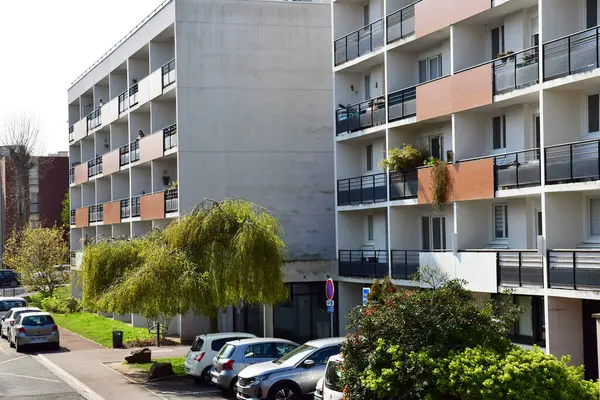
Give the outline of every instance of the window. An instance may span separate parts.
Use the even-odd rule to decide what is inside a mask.
[[[541,147],[541,135],[540,116],[535,114],[534,119],[534,147],[537,148]]]
[[[598,0],[586,0],[586,28],[592,28],[598,25]]]
[[[444,159],[443,142],[443,137],[441,136],[432,136],[428,138],[428,148],[430,155],[431,156],[436,158],[437,159],[442,160]]]
[[[500,26],[491,30],[492,40],[492,59],[497,59],[499,54],[504,53],[505,50],[504,45],[504,26]]]
[[[339,392],[343,392],[343,388],[341,386],[340,379],[341,381],[340,363],[336,361],[328,362],[327,368],[325,372],[325,385],[328,389]]]
[[[366,146],[366,151],[365,156],[366,154],[365,161],[366,161],[365,170],[367,172],[371,172],[373,169],[373,146],[374,145],[370,144]]]
[[[508,227],[507,210],[508,206],[504,204],[499,205],[494,205],[494,239],[508,239]]]
[[[0,311],[8,311],[13,308],[20,307],[26,307],[27,305],[25,301],[23,300],[3,300],[5,301],[0,301]]]
[[[369,242],[373,242],[374,240],[374,216],[372,215],[368,215],[367,218],[367,241]]]
[[[204,340],[201,338],[196,338],[191,346],[191,351],[197,352],[202,350],[204,345]]]
[[[543,234],[543,216],[542,211],[536,211],[536,217],[537,215],[536,222],[536,230],[537,236],[542,236]]]
[[[422,249],[427,251],[430,250],[446,250],[446,228],[445,217],[435,217],[423,216],[421,225],[422,245]]]
[[[259,359],[267,358],[271,358],[275,356],[275,350],[273,347],[272,343],[258,343],[256,344],[250,345],[245,349],[244,356],[246,358],[261,358]]]
[[[33,217],[33,214],[38,214],[40,209],[39,207],[39,203],[30,203],[30,212],[32,215]]]
[[[217,339],[212,342],[211,345],[211,349],[214,351],[220,351],[223,346],[228,342],[230,341],[242,339],[243,338],[233,337],[229,337],[227,338]]]
[[[49,315],[34,315],[32,316],[26,316],[22,321],[21,325],[28,326],[39,326],[51,325],[55,324],[53,318]]]
[[[590,236],[600,236],[600,198],[591,198],[590,201]]]
[[[323,365],[327,364],[329,358],[340,353],[340,346],[329,347],[318,351],[314,353],[306,359],[314,360],[315,365]]]
[[[544,298],[536,296],[511,296],[509,301],[521,307],[524,311],[519,317],[517,321],[508,335],[511,340],[516,343],[532,345],[535,344],[545,346],[545,331]]]
[[[492,132],[493,150],[502,149],[506,149],[506,115],[495,117],[492,120]]]
[[[371,87],[371,75],[367,75],[364,77],[365,95],[365,100],[369,100],[371,97],[370,89]]]
[[[369,8],[369,4],[368,4],[363,7],[363,23],[365,26],[369,24],[370,18]]]
[[[599,93],[594,95],[588,96],[588,133],[594,133],[600,131],[600,97]]]
[[[419,71],[419,82],[422,83],[435,79],[442,77],[442,54],[436,56],[419,61],[418,65]]]
[[[228,359],[232,356],[236,349],[236,346],[231,344],[226,344],[226,345],[222,347],[220,351],[217,355],[217,359]]]
[[[276,343],[275,346],[276,353],[275,357],[279,358],[283,356],[291,351],[297,347],[297,346],[291,344],[285,343]]]
[[[29,170],[29,184],[33,185],[37,185],[39,183],[38,168],[36,165]]]

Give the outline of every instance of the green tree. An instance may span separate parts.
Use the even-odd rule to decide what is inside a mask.
[[[15,270],[20,276],[20,281],[28,290],[40,292],[46,296],[52,295],[55,289],[60,286],[68,283],[68,276],[62,272],[62,266],[68,262],[69,247],[63,236],[64,232],[61,228],[56,227],[48,228],[33,228],[28,225],[20,232],[14,231],[5,243],[4,263],[9,267]]]
[[[61,204],[62,204],[61,214],[61,218],[63,226],[67,228],[70,226],[70,201],[69,190],[67,190]]]
[[[216,310],[243,301],[247,304],[274,304],[288,298],[282,267],[285,251],[280,224],[265,209],[244,200],[227,200],[223,202],[205,202],[187,215],[171,223],[163,230],[156,230],[140,239],[101,242],[86,247],[82,261],[83,299],[85,306],[95,306],[104,311],[119,313],[133,312],[152,318],[175,315],[190,310],[212,316],[212,330],[216,330]]]

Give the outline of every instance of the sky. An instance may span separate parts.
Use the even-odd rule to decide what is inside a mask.
[[[44,153],[68,150],[67,91],[75,79],[159,5],[163,0],[0,0],[0,130],[6,119],[14,115],[26,114],[35,117],[38,122]]]

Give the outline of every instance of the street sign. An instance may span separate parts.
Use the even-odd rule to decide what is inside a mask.
[[[326,300],[326,306],[329,307],[333,307],[334,305],[334,300]]]
[[[328,300],[333,300],[335,289],[333,280],[331,278],[326,281],[326,296]]]
[[[334,306],[328,306],[327,308],[327,312],[330,313],[334,313]]]
[[[368,287],[363,287],[363,293],[362,291],[363,297],[363,306],[366,306],[368,301],[368,296],[370,292],[370,288]]]

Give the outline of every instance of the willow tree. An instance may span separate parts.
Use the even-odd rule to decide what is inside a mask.
[[[282,231],[278,221],[263,208],[247,201],[234,199],[221,202],[205,201],[182,218],[173,222],[164,229],[155,231],[143,238],[126,241],[116,241],[94,244],[86,248],[82,264],[84,285],[84,304],[90,303],[105,311],[120,313],[131,312],[154,318],[166,315],[175,315],[189,310],[211,316],[211,330],[216,330],[216,310],[243,302],[247,304],[275,304],[288,298],[282,267],[285,254],[285,245],[281,237]]]

